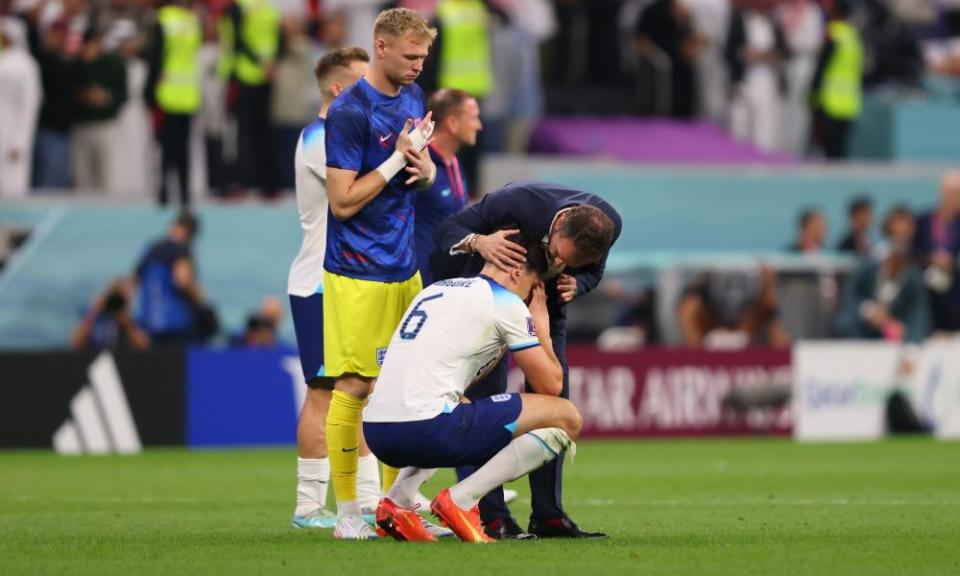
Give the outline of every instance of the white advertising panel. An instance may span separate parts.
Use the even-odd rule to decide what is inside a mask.
[[[930,426],[936,436],[943,439],[960,439],[960,341],[951,341],[932,341],[926,344],[919,353],[910,388],[912,402],[921,421]]]
[[[885,436],[885,409],[887,397],[895,385],[901,358],[901,346],[884,342],[858,342],[818,341],[797,343],[793,349],[794,375],[794,438],[804,441],[842,440],[873,440]]]

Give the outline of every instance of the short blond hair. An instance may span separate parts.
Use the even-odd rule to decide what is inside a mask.
[[[437,35],[437,30],[429,25],[416,11],[406,8],[393,8],[382,12],[378,15],[374,27],[374,36],[379,36],[385,34],[395,37],[403,37],[409,33],[413,34],[417,42],[425,42],[429,45],[433,43]]]
[[[321,88],[326,84],[328,79],[336,69],[348,69],[354,61],[369,62],[369,56],[364,49],[357,47],[335,49],[320,58],[315,66],[314,71],[315,77]]]

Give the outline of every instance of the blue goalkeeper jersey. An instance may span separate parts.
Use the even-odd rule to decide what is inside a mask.
[[[418,268],[414,248],[414,206],[417,191],[403,183],[409,176],[406,171],[400,171],[372,201],[351,218],[342,222],[330,216],[328,220],[327,245],[324,268],[332,273],[358,279],[388,282],[404,281],[413,276]],[[393,97],[382,94],[362,78],[337,97],[327,114],[325,143],[328,167],[356,171],[359,178],[372,171],[387,159],[394,151],[397,137],[408,118],[418,119],[425,115],[422,89],[414,84],[403,87],[398,95]]]

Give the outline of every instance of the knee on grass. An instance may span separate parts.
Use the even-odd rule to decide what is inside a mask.
[[[570,439],[575,440],[578,436],[582,428],[583,420],[578,410],[574,404],[568,400],[564,400],[563,406],[557,426],[563,430],[569,437]]]
[[[554,427],[544,428],[534,430],[528,433],[540,439],[541,443],[556,455],[563,453],[563,451],[570,447],[573,441],[567,433],[563,429]]]

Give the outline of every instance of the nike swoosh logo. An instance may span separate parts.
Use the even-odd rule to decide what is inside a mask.
[[[348,448],[342,448],[341,450],[344,452],[350,452],[358,450],[358,447],[353,447],[355,448],[346,449]]]
[[[384,143],[388,141],[392,135],[392,133],[390,133],[385,136],[381,136],[379,139],[380,143]]]

